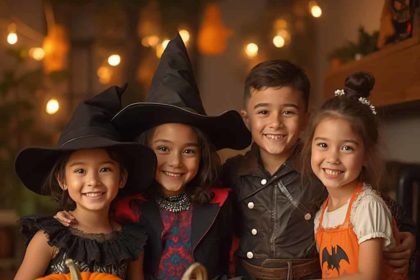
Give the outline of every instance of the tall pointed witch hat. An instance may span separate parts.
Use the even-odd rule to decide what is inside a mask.
[[[203,106],[193,73],[191,64],[183,41],[179,33],[175,39],[171,40],[167,46],[161,58],[161,60],[153,78],[151,87],[145,102],[139,102],[131,104],[127,106],[115,115],[112,121],[122,134],[129,139],[133,139],[144,131],[161,124],[168,123],[181,123],[191,125],[200,129],[208,136],[217,149],[229,148],[234,149],[242,149],[247,147],[251,142],[251,136],[242,119],[239,113],[233,110],[225,112],[218,116],[208,116],[205,111]]]
[[[155,154],[148,148],[140,144],[133,142],[124,142],[120,140],[121,137],[116,129],[111,123],[111,119],[121,108],[121,94],[125,90],[115,86],[109,88],[101,93],[79,104],[69,122],[62,133],[55,147],[29,147],[24,149],[17,155],[15,163],[15,169],[18,176],[27,188],[39,194],[46,195],[50,194],[50,190],[44,189],[44,184],[47,177],[56,163],[57,159],[64,153],[82,149],[111,148],[119,152],[125,163],[128,173],[127,182],[123,192],[127,194],[140,192],[150,186],[153,180],[156,162]]]

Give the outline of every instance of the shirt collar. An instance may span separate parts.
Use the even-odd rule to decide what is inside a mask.
[[[238,176],[243,176],[252,175],[260,177],[266,177],[270,174],[265,169],[262,163],[259,150],[259,146],[253,143],[250,150],[244,156],[243,160],[240,165],[238,171]],[[279,174],[284,167],[289,167],[285,169],[300,170],[301,164],[299,160],[299,155],[302,148],[302,143],[301,145],[300,140],[295,146],[291,155],[284,164],[280,166],[278,170],[273,175]]]

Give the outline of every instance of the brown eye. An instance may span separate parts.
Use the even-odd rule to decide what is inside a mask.
[[[160,145],[161,146],[157,146],[156,150],[162,152],[168,152],[169,150],[170,149],[166,146]]]

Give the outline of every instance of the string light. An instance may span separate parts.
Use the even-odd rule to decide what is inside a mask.
[[[16,44],[18,40],[18,36],[16,32],[16,24],[14,23],[10,23],[8,27],[8,32],[7,39],[6,39],[8,44],[12,45]]]
[[[58,112],[60,105],[57,99],[52,98],[47,102],[46,107],[45,109],[47,114],[52,115]]]
[[[286,40],[285,42],[285,38],[282,37],[282,36],[278,34],[279,35],[274,36],[273,39],[273,43],[275,47],[280,48],[284,47]]]
[[[322,10],[318,3],[315,1],[309,1],[309,7],[310,13],[311,13],[313,17],[317,18],[321,17],[322,13]]]
[[[117,54],[113,54],[109,56],[107,61],[110,66],[114,66],[114,67],[119,65],[121,61],[121,59],[120,55]]]
[[[45,51],[41,48],[37,47],[38,48],[30,48],[29,51],[29,56],[35,60],[39,61],[43,59],[45,55]]]
[[[245,47],[245,51],[246,55],[250,58],[257,56],[259,48],[257,44],[255,43],[248,43]]]
[[[170,40],[168,39],[164,39],[161,44],[159,44],[156,48],[156,55],[159,59],[163,53],[163,52],[168,44]]]
[[[190,34],[188,30],[185,29],[181,29],[180,28],[179,33],[183,41],[187,46],[190,38]]]

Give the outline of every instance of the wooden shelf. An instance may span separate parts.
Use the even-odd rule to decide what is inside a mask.
[[[324,85],[326,98],[331,97],[335,90],[343,87],[345,78],[350,74],[357,71],[366,71],[372,73],[376,78],[375,86],[370,98],[375,106],[383,106],[392,105],[420,100],[420,36],[415,37],[387,46],[376,52],[368,55],[359,60],[340,66],[336,69],[330,71],[326,76]]]
[[[325,78],[324,91],[325,97],[329,97],[333,96],[335,90],[343,87],[345,78],[354,72],[361,71],[366,71],[371,73],[375,76],[376,82],[370,98],[374,105],[383,108],[405,108],[414,104],[420,104],[420,9],[418,6],[414,14],[412,38],[386,46],[374,53],[367,55],[359,60],[338,67],[328,73]]]

